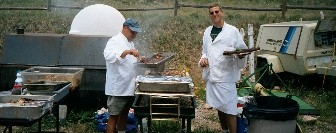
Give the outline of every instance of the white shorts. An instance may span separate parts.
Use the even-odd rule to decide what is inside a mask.
[[[206,102],[212,107],[218,110],[227,114],[236,115],[238,114],[237,105],[238,99],[237,94],[236,85],[233,81],[233,83],[222,83],[224,82],[217,83],[213,83],[208,81],[206,84]]]

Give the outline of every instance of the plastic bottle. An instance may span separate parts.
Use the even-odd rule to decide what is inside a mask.
[[[148,130],[147,119],[145,118],[142,119],[143,131],[144,133],[148,133]]]
[[[22,93],[23,84],[22,75],[18,72],[17,71],[16,77],[17,77],[15,81],[15,83],[12,90],[12,95],[21,95]]]

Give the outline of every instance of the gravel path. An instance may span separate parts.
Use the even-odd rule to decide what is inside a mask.
[[[192,120],[192,126],[191,128],[192,132],[199,131],[208,131],[215,132],[217,133],[221,131],[221,126],[220,128],[219,120],[217,115],[217,111],[215,109],[207,108],[204,101],[197,100],[197,106],[195,110],[195,119]]]

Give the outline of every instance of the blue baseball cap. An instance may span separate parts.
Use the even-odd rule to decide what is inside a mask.
[[[140,28],[139,23],[135,20],[131,18],[127,18],[125,22],[123,24],[124,26],[128,26],[132,31],[137,32],[142,32],[142,30]]]

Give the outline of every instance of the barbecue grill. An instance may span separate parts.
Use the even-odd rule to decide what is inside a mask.
[[[149,130],[150,130],[152,120],[163,120],[182,119],[182,128],[185,128],[185,120],[187,120],[187,132],[191,132],[191,119],[195,118],[195,109],[196,107],[195,94],[193,90],[193,86],[192,79],[187,76],[182,76],[189,74],[184,74],[180,75],[180,72],[174,72],[170,73],[169,70],[165,70],[165,72],[152,72],[147,75],[138,75],[136,79],[137,84],[137,88],[135,92],[136,96],[133,106],[135,115],[142,121],[143,117],[148,119],[147,125]],[[140,124],[141,131],[143,132],[143,126],[144,125]],[[171,74],[173,75],[166,75]]]
[[[135,64],[137,64],[137,66],[144,68],[151,68],[154,70],[152,71],[160,72],[164,70],[164,68],[165,62],[166,62],[173,58],[175,54],[176,53],[171,53],[163,52],[161,53],[154,53],[148,56],[146,56],[144,57],[144,61],[139,61]]]
[[[75,89],[69,92],[69,96],[72,100],[67,103],[71,106],[78,106],[82,107],[95,105],[96,107],[106,106],[106,100],[104,90],[106,69],[105,68],[105,61],[102,52],[107,42],[110,37],[106,36],[69,35],[65,34],[32,33],[18,34],[10,33],[5,35],[5,38],[2,51],[0,55],[0,91],[6,91],[12,88],[16,77],[15,75],[18,70],[26,70],[30,72],[38,71],[40,69],[47,70],[43,67],[54,67],[79,68],[84,69],[79,82],[74,82],[77,84],[72,84]],[[49,68],[50,72],[43,72],[47,75],[46,73],[55,74],[53,70]],[[72,73],[73,71],[69,70],[72,74],[76,75],[74,79],[78,79],[76,73]],[[41,77],[44,75],[33,75],[37,77]],[[77,101],[88,101],[85,103]],[[59,70],[59,72],[63,72],[63,70]],[[29,69],[33,67],[36,68]]]
[[[51,67],[65,67],[84,68],[80,84],[77,84],[79,88],[70,93],[73,100],[71,101],[88,101],[85,103],[74,102],[74,106],[89,106],[96,105],[97,107],[106,106],[106,98],[104,93],[106,73],[105,61],[102,53],[108,40],[109,40],[111,36],[85,35],[52,34],[44,33],[26,33],[22,34],[10,33],[5,35],[5,38],[2,51],[0,55],[0,90],[5,91],[11,89],[16,78],[16,74],[18,70],[26,70],[32,67],[38,67],[42,66]],[[154,71],[159,72],[164,71],[165,63],[174,57],[175,53],[158,52],[157,54],[162,54],[163,58],[154,62],[145,63],[137,62],[137,65],[139,69],[139,74],[145,74],[146,71]],[[149,59],[155,54],[153,53],[147,53],[145,57]]]

